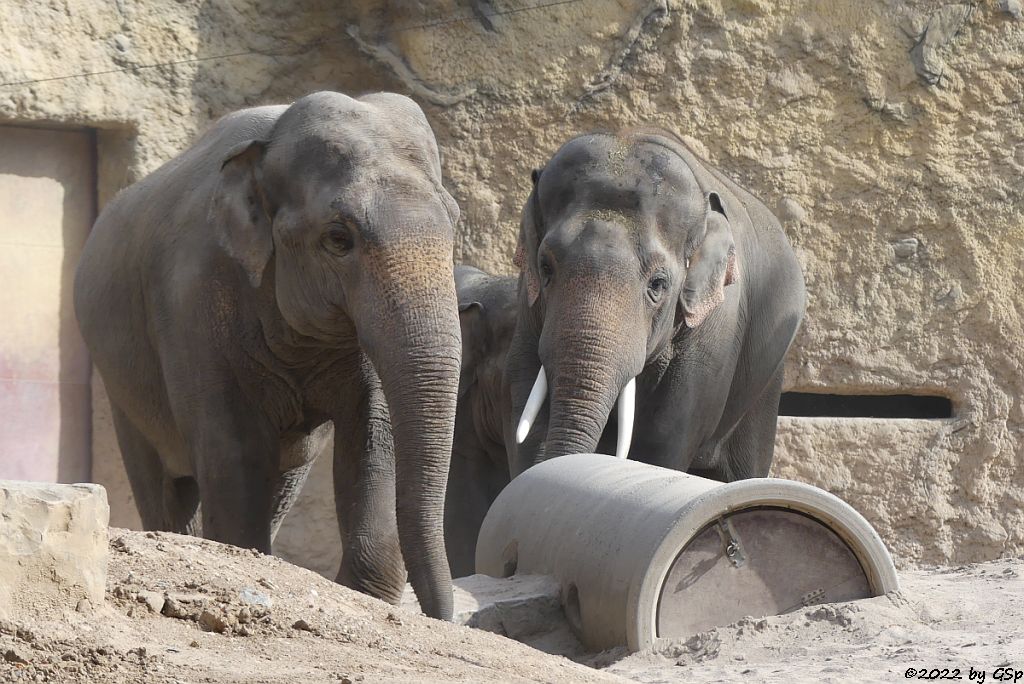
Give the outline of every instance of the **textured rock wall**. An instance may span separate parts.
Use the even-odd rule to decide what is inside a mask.
[[[995,0],[972,4],[870,0],[571,1],[449,0],[437,3],[306,0],[183,0],[62,3],[0,3],[0,83],[242,52],[260,53],[72,79],[0,87],[0,120],[99,127],[100,200],[178,151],[213,118],[242,105],[284,101],[318,88],[358,91],[386,88],[410,94],[423,104],[442,144],[447,183],[463,209],[456,258],[490,270],[510,273],[520,203],[528,192],[529,173],[574,132],[642,123],[667,125],[690,139],[696,150],[776,207],[806,271],[809,311],[788,363],[787,389],[841,393],[938,393],[954,400],[955,418],[935,421],[781,420],[776,474],[805,480],[838,492],[877,524],[901,563],[968,561],[1024,552],[1024,415],[1020,244],[1024,243],[1024,24]],[[336,532],[318,529],[330,515],[311,525],[291,516],[282,541],[300,555]],[[96,430],[96,464],[110,462],[101,421]],[[308,505],[331,508],[320,490]]]

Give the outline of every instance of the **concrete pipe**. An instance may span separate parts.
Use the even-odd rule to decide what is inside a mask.
[[[876,596],[898,589],[897,575],[888,551],[868,521],[836,496],[804,483],[772,478],[750,479],[727,484],[634,461],[596,454],[580,454],[552,459],[529,469],[509,483],[490,509],[479,532],[476,572],[504,578],[516,573],[553,575],[561,583],[563,608],[569,621],[588,649],[601,650],[623,645],[634,651],[653,647],[656,640],[684,637],[749,616],[781,614],[804,606]]]

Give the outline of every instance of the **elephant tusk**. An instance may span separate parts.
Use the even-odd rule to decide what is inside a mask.
[[[627,382],[619,397],[618,404],[618,424],[616,456],[624,459],[628,458],[633,428],[635,408],[636,384],[635,376]]]
[[[517,444],[523,443],[528,435],[532,426],[533,422],[536,418],[546,398],[547,392],[547,382],[545,372],[542,365],[529,395],[517,428],[516,437]]]

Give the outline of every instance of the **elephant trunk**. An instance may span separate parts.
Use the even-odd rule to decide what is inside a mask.
[[[548,428],[543,458],[595,451],[613,407],[620,399],[620,431],[631,433],[635,377],[643,369],[646,338],[629,324],[633,317],[627,310],[615,315],[614,299],[605,299],[600,305],[574,307],[576,314],[572,317],[556,316],[559,326],[548,340],[542,339],[544,370],[551,389]],[[618,455],[625,457],[631,434],[619,434]],[[592,315],[587,315],[587,309],[593,309]]]
[[[461,356],[461,338],[450,251],[445,249],[433,259],[390,259],[388,285],[371,318],[381,323],[365,348],[380,378],[390,414],[396,466],[396,514],[400,546],[412,585],[425,614],[449,621],[454,611],[451,578],[444,545],[443,516],[452,445]]]

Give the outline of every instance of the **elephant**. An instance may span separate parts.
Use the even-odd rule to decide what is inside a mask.
[[[454,273],[458,299],[462,341],[462,356],[453,448],[445,508],[445,538],[450,568],[454,577],[469,575],[475,571],[475,549],[480,527],[490,506],[510,479],[504,436],[504,423],[510,406],[502,398],[505,359],[516,323],[517,278],[513,276],[493,276],[470,266],[458,265]]]
[[[446,620],[452,617],[452,587],[443,538],[443,508],[455,419],[461,348],[452,254],[459,207],[442,184],[438,146],[424,114],[410,98],[381,92],[356,98],[333,92],[316,92],[287,105],[253,107],[224,116],[184,152],[121,193],[103,209],[84,248],[75,281],[75,307],[81,330],[108,392],[124,463],[145,528],[187,532],[269,554],[273,537],[301,487],[314,458],[334,440],[334,489],[345,554],[338,582],[397,603],[408,575],[425,614]]]
[[[522,213],[516,262],[521,268],[517,297],[517,323],[508,354],[503,390],[512,404],[504,430],[512,478],[539,461],[568,454],[597,452],[634,457],[647,463],[724,481],[767,475],[772,461],[784,360],[804,315],[806,294],[800,264],[778,221],[758,198],[698,158],[675,133],[653,127],[579,135],[566,142],[542,169],[533,171],[533,186]]]

